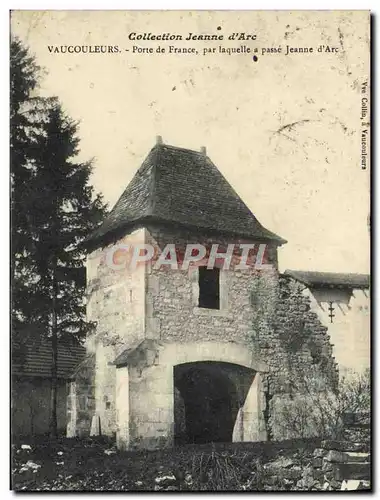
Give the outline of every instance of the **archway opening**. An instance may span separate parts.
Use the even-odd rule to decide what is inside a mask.
[[[182,444],[216,442],[231,442],[235,425],[239,410],[243,405],[254,376],[255,372],[239,365],[221,362],[206,361],[181,364],[174,367],[174,384],[175,388],[174,403],[175,443]]]

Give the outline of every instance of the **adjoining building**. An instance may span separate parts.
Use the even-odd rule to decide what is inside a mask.
[[[13,355],[12,370],[12,382],[11,386],[12,398],[12,432],[14,436],[47,434],[49,430],[51,391],[52,348],[49,340],[42,340],[38,342],[28,342],[22,346],[17,356]],[[64,434],[67,426],[67,387],[74,369],[84,357],[86,352],[84,347],[59,344],[58,349],[58,382],[57,405],[57,422],[58,432]]]
[[[296,280],[305,286],[305,293],[311,301],[312,310],[316,312],[322,324],[327,327],[333,347],[333,354],[338,364],[340,376],[346,376],[353,372],[360,373],[370,368],[370,349],[371,345],[370,330],[370,298],[369,294],[370,284],[369,275],[363,274],[317,272],[290,270],[286,270],[284,274]]]

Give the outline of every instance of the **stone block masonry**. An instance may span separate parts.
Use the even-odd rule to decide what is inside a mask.
[[[313,421],[313,415],[318,409],[312,407],[312,399],[310,393],[332,393],[336,390],[339,377],[337,365],[332,355],[332,347],[326,327],[321,324],[316,314],[310,310],[310,299],[302,294],[302,286],[294,280],[273,274],[272,276],[257,272],[251,287],[253,309],[252,313],[251,340],[257,347],[260,357],[268,364],[268,372],[265,377],[267,407],[264,412],[270,439],[287,439],[297,437],[308,437],[317,435],[320,431]],[[296,425],[296,406],[309,407],[310,413],[302,427]]]
[[[324,489],[340,489],[343,481],[347,484],[343,489],[351,489],[346,486],[354,480],[360,480],[355,483],[354,489],[369,489],[371,476],[371,457],[369,451],[368,445],[363,442],[337,441],[326,440],[321,442],[321,448],[315,450],[314,457],[321,457],[319,462],[314,464],[314,477],[323,475],[324,481]]]
[[[298,370],[298,376],[309,373],[312,366],[317,368],[330,385],[334,385],[336,370],[326,329],[310,311],[306,298],[299,299],[295,284],[281,282],[277,269],[277,246],[268,244],[268,261],[274,266],[271,272],[251,269],[235,270],[221,270],[219,287],[220,305],[217,310],[199,307],[199,270],[195,267],[188,270],[158,269],[148,264],[132,270],[126,269],[116,271],[105,264],[105,249],[95,251],[89,256],[87,269],[88,291],[88,319],[95,324],[94,332],[87,338],[87,349],[94,359],[92,375],[86,377],[87,383],[74,382],[71,398],[71,418],[68,429],[69,435],[83,435],[87,433],[85,422],[89,423],[94,415],[99,418],[101,433],[115,438],[120,449],[167,447],[176,443],[176,429],[182,429],[182,438],[199,442],[207,438],[208,429],[218,428],[213,439],[248,441],[286,438],[288,431],[276,419],[277,409],[292,391],[295,380],[294,365]],[[184,245],[193,243],[226,245],[230,243],[259,243],[254,241],[233,240],[226,236],[159,226],[147,226],[134,231],[116,243],[151,244],[162,250],[168,244]],[[86,392],[91,393],[91,405],[86,406],[87,418],[78,418],[81,398]],[[201,421],[203,429],[195,427],[186,415],[193,414]],[[198,399],[204,402],[201,408],[194,394],[194,384],[199,384]]]
[[[87,316],[95,326],[87,341],[88,355],[93,357],[92,371],[82,376],[79,369],[71,390],[69,431],[71,435],[84,434],[85,422],[97,421],[102,434],[116,437],[118,447],[124,449],[172,446],[179,439],[189,443],[282,439],[290,432],[281,414],[285,401],[303,388],[299,384],[313,371],[320,386],[316,390],[333,390],[337,373],[328,334],[294,284],[282,282],[278,272],[277,248],[287,241],[262,226],[210,159],[204,148],[199,152],[167,145],[159,138],[154,146],[104,222],[88,239],[87,286]],[[150,245],[161,252],[168,244],[185,249],[188,244],[203,245],[208,251],[214,244],[220,253],[230,245],[238,247],[242,244],[266,245],[264,264],[271,264],[271,270],[257,271],[254,254],[247,269],[227,268],[217,261],[211,271],[195,266],[178,270],[146,264],[115,269],[107,264],[107,251],[115,245],[133,245]],[[85,394],[91,404],[81,405]]]

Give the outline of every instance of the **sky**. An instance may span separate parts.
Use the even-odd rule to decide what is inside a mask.
[[[29,48],[46,72],[39,91],[45,95],[57,95],[69,115],[80,122],[79,128],[81,159],[95,158],[92,182],[112,207],[154,144],[157,135],[161,135],[164,143],[198,150],[205,145],[208,155],[262,224],[288,241],[279,251],[280,270],[291,269],[369,273],[369,170],[361,169],[361,121],[362,84],[369,79],[369,20],[367,12],[320,11],[182,12],[144,11],[13,11],[11,29]],[[187,42],[130,41],[128,35],[134,32],[189,34],[223,34],[226,39],[231,32],[243,32],[257,35],[255,41]],[[63,45],[118,45],[121,52],[104,54],[73,54],[51,53],[48,47]],[[219,54],[219,45],[230,48],[244,46],[258,49],[256,62],[251,54]],[[194,47],[200,54],[167,54],[170,45],[180,48]],[[286,47],[313,48],[313,53],[293,53],[285,55]],[[133,45],[155,49],[153,54],[133,53]],[[282,53],[262,53],[263,49],[274,49],[282,46]],[[337,52],[317,52],[319,46],[335,48]],[[215,53],[202,54],[204,47],[215,47]],[[167,49],[165,54],[155,52],[158,45]]]

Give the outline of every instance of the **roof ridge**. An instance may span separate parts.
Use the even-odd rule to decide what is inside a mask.
[[[353,289],[360,289],[369,288],[370,284],[370,274],[354,273],[349,273],[325,271],[326,272],[318,271],[301,271],[286,269],[282,276],[294,279],[304,284],[308,287],[326,286],[342,288],[343,287]]]
[[[153,147],[161,148],[165,148],[183,152],[187,153],[196,154],[203,157],[209,158],[206,154],[200,151],[194,150],[187,148],[180,147],[167,144],[157,144]]]
[[[156,197],[155,195],[157,191],[157,187],[156,183],[158,170],[157,172],[160,155],[160,149],[158,146],[156,154],[156,158],[154,160],[152,167],[152,177],[151,182],[152,182],[151,203],[151,211],[150,215],[153,215],[154,213],[155,208],[156,204]]]
[[[290,269],[286,268],[284,272],[294,272],[320,274],[324,274],[343,275],[370,276],[370,274],[366,273],[360,273],[344,272],[338,271],[340,272],[332,271],[318,271],[310,270],[294,269]]]
[[[197,151],[167,144],[156,143],[151,149],[140,167],[102,224],[86,242],[88,249],[105,244],[119,237],[129,227],[148,218],[153,218],[214,231],[231,233],[250,238],[272,240],[279,246],[287,241],[283,239],[262,225],[243,199],[209,157],[205,150]]]

